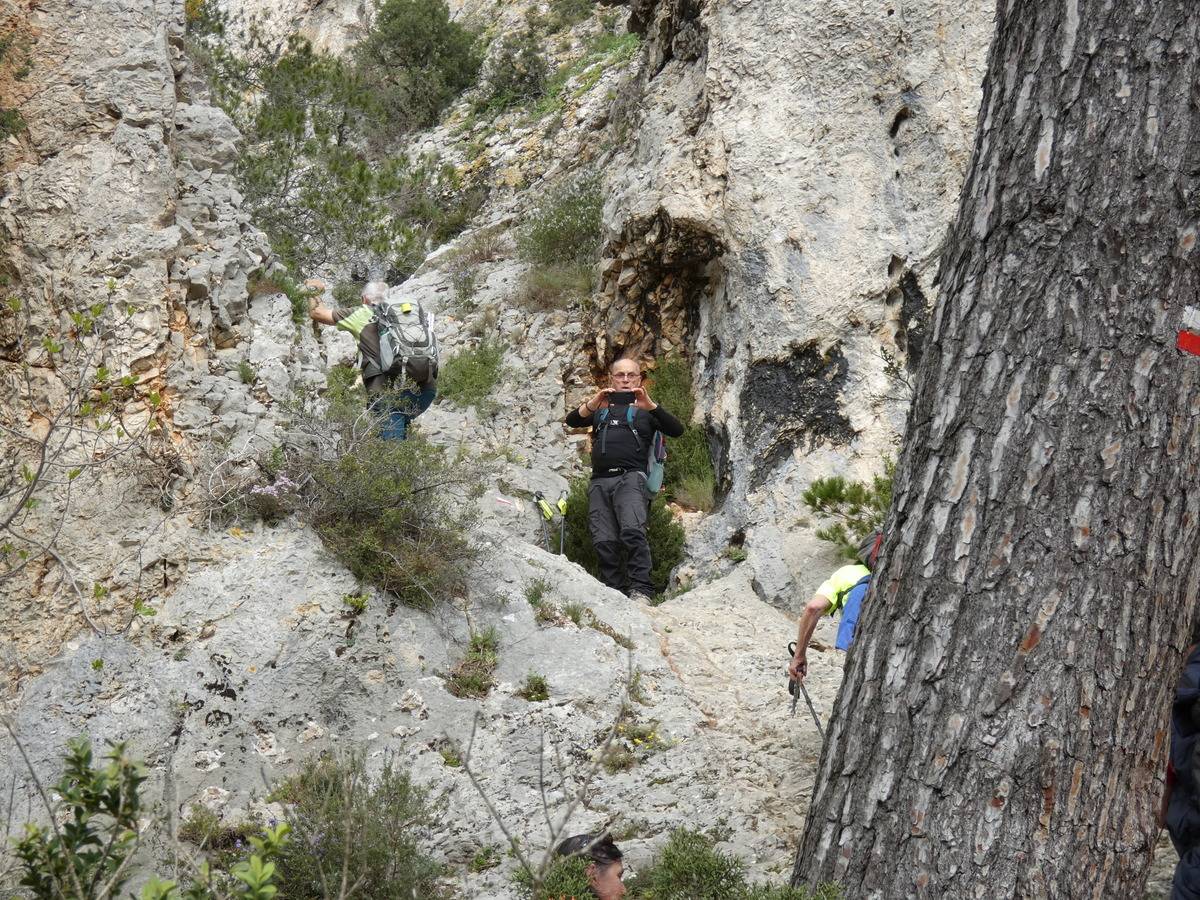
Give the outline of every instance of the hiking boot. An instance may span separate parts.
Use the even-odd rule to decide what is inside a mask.
[[[649,605],[653,605],[653,598],[645,593],[635,590],[629,594],[629,599],[634,602]]]

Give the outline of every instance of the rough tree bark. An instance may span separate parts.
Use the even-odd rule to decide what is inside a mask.
[[[1000,4],[971,168],[943,261],[943,288],[911,411],[881,563],[837,702],[793,879],[796,884],[840,881],[849,897],[1134,897],[1143,882],[1166,747],[1166,710],[1196,609],[1200,439],[1200,358],[1176,350],[1177,332],[1189,324],[1200,331],[1197,229],[1200,152],[1200,5],[1190,0],[1009,0]]]

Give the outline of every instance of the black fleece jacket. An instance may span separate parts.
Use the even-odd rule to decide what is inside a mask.
[[[577,408],[570,411],[566,417],[566,424],[573,429],[592,425],[592,457],[593,477],[605,477],[634,470],[645,471],[651,441],[655,431],[661,431],[665,437],[678,437],[683,434],[684,427],[675,417],[658,405],[652,412],[633,407],[634,416],[631,430],[627,421],[627,407],[623,405],[608,406],[609,413],[603,432],[598,426],[599,411],[586,417],[579,414]]]

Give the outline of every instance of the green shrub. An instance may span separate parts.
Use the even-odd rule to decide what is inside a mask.
[[[125,871],[125,862],[136,846],[141,808],[139,790],[147,776],[142,765],[127,756],[125,744],[115,744],[106,756],[107,765],[94,767],[90,742],[85,738],[69,741],[62,776],[52,789],[61,799],[59,808],[69,814],[69,820],[58,830],[31,824],[26,826],[25,833],[13,848],[22,865],[21,886],[29,888],[37,898],[67,897],[73,884],[95,887],[96,883],[113,880],[113,893],[119,893],[130,873]]]
[[[679,479],[673,490],[673,499],[682,506],[689,508],[706,512],[711,511],[715,505],[715,476],[711,476],[688,474]]]
[[[586,265],[596,260],[601,238],[601,215],[603,203],[601,192],[602,175],[596,174],[565,182],[552,189],[532,215],[529,223],[519,237],[518,244],[522,257],[530,262],[544,266],[573,263]]]
[[[816,536],[837,546],[844,557],[857,562],[857,547],[865,537],[882,526],[891,502],[895,463],[891,460],[884,460],[884,474],[873,477],[870,483],[849,481],[841,476],[816,479],[802,495],[803,501],[813,512],[834,522],[816,531]]]
[[[269,274],[259,274],[251,278],[248,287],[248,293],[253,297],[283,293],[288,298],[292,311],[292,319],[298,325],[304,325],[309,319],[310,299],[319,293],[316,289],[305,286],[285,268],[276,268]]]
[[[498,662],[498,634],[493,626],[485,630],[472,635],[466,655],[454,668],[447,678],[447,690],[456,697],[465,698],[484,698],[494,684],[493,674]]]
[[[707,508],[712,508],[711,492],[715,484],[715,475],[708,443],[702,427],[692,424],[695,403],[690,366],[682,356],[672,353],[659,360],[650,375],[648,389],[653,399],[685,424],[684,434],[678,438],[672,438],[667,441],[668,458],[665,465],[663,490],[672,498],[693,508],[702,509],[706,507],[695,501],[707,501]]]
[[[668,508],[662,491],[651,502],[647,529],[652,559],[651,581],[657,594],[665,590],[672,570],[684,559],[685,532]],[[566,556],[583,567],[595,577],[599,577],[598,563],[587,524],[588,497],[587,492],[589,480],[586,475],[571,481],[566,526]]]
[[[435,125],[442,110],[476,80],[482,62],[475,36],[450,18],[449,8],[443,0],[384,0],[378,11],[371,31],[351,52],[372,104],[371,133],[376,140],[392,142],[413,130]]]
[[[365,282],[351,280],[336,283],[332,290],[332,295],[335,305],[340,308],[353,308],[361,303],[361,295]]]
[[[475,348],[461,351],[441,364],[438,382],[439,397],[460,406],[473,406],[480,407],[499,382],[502,372],[502,364],[505,348],[501,341],[484,339]]]
[[[497,867],[501,862],[501,853],[499,848],[494,845],[488,845],[480,848],[473,857],[468,866],[469,870],[474,873],[479,873]]]
[[[358,366],[342,365],[334,365],[326,372],[325,412],[331,422],[348,429],[361,414],[366,402],[366,392],[359,379],[359,370]]]
[[[30,70],[30,64],[27,53],[24,61],[17,61],[14,69],[15,54],[12,53],[15,41],[14,34],[0,36],[0,75],[11,77],[16,80],[23,80],[28,74]],[[0,141],[6,140],[9,136],[17,134],[25,128],[25,123],[18,111],[0,106]]]
[[[568,308],[587,299],[591,293],[593,277],[592,265],[584,263],[533,266],[525,273],[519,298],[521,306],[536,311],[545,311]]]
[[[575,601],[563,604],[561,610],[562,614],[574,624],[578,627],[582,627],[585,609],[582,603]]]
[[[63,775],[51,789],[56,803],[47,811],[58,824],[56,829],[27,823],[22,837],[13,843],[13,853],[20,862],[20,883],[37,900],[106,900],[120,895],[133,870],[127,864],[137,849],[139,832],[143,826],[140,788],[146,778],[142,764],[127,755],[124,744],[114,744],[105,757],[107,765],[93,766],[92,747],[85,737],[68,742]],[[184,896],[205,900],[220,897],[232,900],[269,900],[276,894],[274,858],[287,843],[289,825],[283,824],[264,832],[261,837],[247,836],[252,854],[239,862],[230,854],[231,867],[202,867],[184,890]],[[144,900],[179,900],[177,882],[151,877],[139,896]],[[211,839],[215,817],[208,812],[191,834]],[[188,836],[187,823],[181,836]]]
[[[491,110],[503,110],[541,96],[545,91],[547,75],[547,66],[538,36],[530,30],[520,34],[511,34],[503,37],[495,58],[489,83],[489,96],[485,105]]]
[[[342,601],[347,610],[353,617],[364,613],[369,603],[369,595],[365,593],[347,594],[343,596]]]
[[[629,886],[629,897],[657,900],[838,900],[842,892],[834,885],[823,886],[814,894],[806,889],[749,884],[746,879],[746,864],[732,856],[716,851],[713,840],[700,832],[681,829],[673,832],[666,846],[651,867],[639,873]]]
[[[518,690],[516,695],[531,702],[545,701],[549,698],[548,684],[545,677],[536,673],[528,674],[522,687]]]
[[[594,6],[594,0],[551,0],[547,22],[547,31],[552,34],[579,23],[590,17]]]
[[[237,371],[241,382],[246,385],[253,385],[257,378],[257,374],[251,363],[245,359],[239,362]]]
[[[530,605],[536,608],[542,605],[551,587],[550,583],[544,579],[536,579],[527,585],[525,596]]]
[[[543,95],[530,111],[533,119],[542,119],[548,115],[561,112],[569,84],[576,83],[570,93],[574,96],[579,96],[595,85],[610,66],[626,64],[636,53],[640,46],[639,36],[635,34],[617,35],[607,31],[594,38],[585,54],[578,59],[563,66],[548,78]]]
[[[514,882],[517,887],[519,896],[525,900],[560,900],[565,897],[583,898],[591,895],[587,874],[587,861],[579,857],[573,857],[562,859],[557,859],[548,867],[541,880],[540,884],[536,884],[529,872],[520,868],[514,876]]]
[[[447,457],[444,451],[410,432],[408,441],[366,439],[348,447],[338,459],[312,464],[313,491],[309,513],[310,521],[327,548],[361,581],[392,593],[403,604],[425,609],[458,595],[464,586],[468,566],[476,552],[469,540],[466,508],[448,492],[453,485],[464,486],[472,477],[460,462]]]
[[[293,837],[279,857],[279,896],[303,900],[337,896],[344,869],[347,883],[359,885],[353,896],[381,900],[402,897],[442,897],[438,881],[440,866],[420,850],[419,843],[425,829],[433,820],[433,811],[425,791],[413,784],[407,774],[396,769],[392,759],[386,759],[379,777],[373,783],[367,776],[364,757],[360,754],[326,757],[306,762],[300,772],[276,790],[273,798],[284,803]]]
[[[223,14],[206,2],[220,22],[197,29],[190,40],[201,58],[216,101],[230,114],[244,138],[236,170],[247,210],[270,237],[274,250],[293,272],[367,255],[386,261],[403,277],[411,273],[425,256],[430,242],[440,242],[459,231],[479,208],[483,195],[463,188],[454,169],[432,160],[377,153],[368,144],[377,131],[407,128],[396,115],[389,85],[398,78],[408,84],[414,68],[357,65],[314,49],[306,39],[293,34],[281,46],[251,27],[244,48],[234,52],[226,42]],[[394,50],[392,39],[441,46],[437,24],[396,35],[396,15],[445,17],[442,0],[389,0],[361,47],[366,60],[382,59]],[[449,57],[426,56],[420,66],[432,72],[450,63]],[[427,103],[434,95],[421,91],[415,102]]]

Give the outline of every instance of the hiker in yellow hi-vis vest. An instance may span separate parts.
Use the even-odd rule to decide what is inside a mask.
[[[854,637],[854,633],[862,603],[865,599],[873,568],[876,564],[883,537],[882,531],[875,531],[862,539],[857,549],[857,555],[861,563],[843,566],[836,570],[819,586],[801,614],[793,655],[788,667],[789,678],[800,682],[807,674],[807,662],[806,651],[820,616],[841,611],[842,617],[835,647],[840,650],[847,650]]]
[[[310,318],[319,324],[335,326],[352,334],[358,343],[363,381],[369,398],[368,409],[379,418],[381,436],[386,439],[405,440],[409,422],[428,408],[436,397],[437,361],[437,342],[433,333],[432,320],[418,303],[389,298],[387,284],[373,279],[362,290],[362,306],[332,309],[315,304],[310,311]]]

